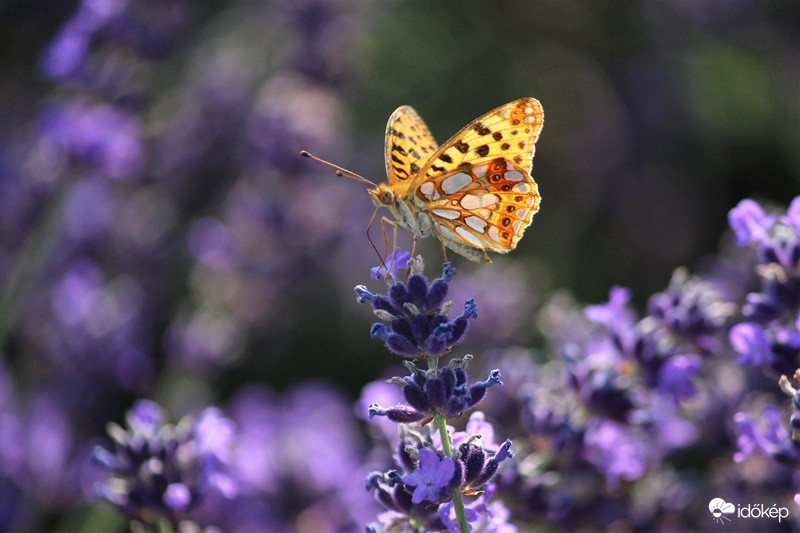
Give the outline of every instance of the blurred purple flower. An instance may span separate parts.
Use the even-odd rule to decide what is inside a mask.
[[[301,514],[309,518],[315,516],[313,529],[322,528],[322,524],[348,529],[375,516],[376,507],[354,474],[362,470],[363,452],[358,430],[347,403],[337,392],[325,386],[310,383],[295,388],[282,397],[278,397],[261,388],[245,387],[239,390],[232,402],[233,419],[241,430],[231,459],[233,476],[239,489],[238,504],[243,509],[262,510],[253,515],[253,523],[243,517],[239,519],[256,526],[259,522],[270,521],[277,529],[292,529],[300,526],[292,521]],[[241,527],[241,521],[223,522],[236,517],[228,516],[221,508],[216,524]]]
[[[451,432],[451,438],[453,446],[457,446],[464,442],[473,435],[480,435],[481,446],[488,451],[496,453],[501,446],[495,442],[495,430],[492,424],[486,420],[485,414],[480,411],[475,411],[469,416],[464,432]],[[436,445],[436,440],[434,437],[434,442]]]
[[[471,298],[480,303],[481,309],[481,319],[470,325],[471,344],[480,348],[490,346],[506,346],[513,343],[526,343],[530,334],[530,319],[532,311],[537,305],[537,295],[532,287],[532,278],[522,263],[515,263],[498,257],[491,268],[474,268],[459,276],[458,283],[452,286],[451,298],[455,301],[462,301]],[[498,283],[498,278],[504,281]]]
[[[43,55],[41,61],[41,67],[44,73],[51,78],[57,79],[67,77],[75,73],[83,63],[88,52],[91,36],[87,30],[74,22],[65,26],[50,45]]]
[[[731,345],[738,354],[737,363],[742,364],[761,365],[769,362],[771,358],[771,348],[770,343],[762,327],[756,324],[748,322],[743,322],[732,327],[729,334],[729,338]]]
[[[586,428],[584,458],[605,474],[608,488],[612,490],[618,486],[621,480],[630,481],[637,479],[645,473],[648,462],[647,458],[646,443],[628,432],[623,425],[613,422],[593,418],[588,421]]]
[[[138,117],[115,107],[105,104],[93,104],[84,99],[77,99],[70,102],[51,105],[42,112],[39,123],[41,140],[53,154],[57,154],[64,161],[87,166],[90,172],[95,171],[102,175],[117,179],[128,179],[138,174],[143,167],[144,151],[141,139],[141,125]]]
[[[659,382],[657,390],[662,393],[671,396],[677,404],[682,400],[694,396],[697,390],[691,379],[701,371],[701,361],[699,357],[694,355],[678,355],[670,358],[661,368],[659,375]]]
[[[738,435],[737,442],[738,451],[732,456],[738,464],[754,453],[761,453],[780,462],[797,462],[800,458],[800,452],[797,446],[793,441],[789,432],[781,419],[781,413],[779,409],[773,406],[768,406],[762,409],[761,415],[758,420],[743,412],[735,413],[734,418]]]
[[[780,217],[780,221],[787,226],[793,228],[796,233],[800,233],[800,197],[796,197],[791,202],[787,209],[786,214]]]
[[[188,231],[187,242],[189,250],[195,259],[214,270],[227,271],[235,267],[236,258],[234,249],[235,245],[230,229],[217,220],[206,217],[194,221]]]
[[[587,319],[593,322],[601,324],[611,331],[615,331],[632,326],[635,322],[635,316],[629,308],[629,304],[631,297],[631,289],[615,286],[609,290],[609,301],[604,304],[587,305],[584,312]]]
[[[112,505],[127,516],[152,524],[161,517],[174,525],[212,493],[233,495],[232,482],[226,471],[228,466],[226,461],[235,442],[232,422],[223,420],[219,412],[213,409],[204,411],[198,421],[185,416],[177,426],[165,425],[163,412],[157,404],[148,400],[138,400],[127,415],[127,430],[111,422],[108,431],[114,443],[114,453],[99,446],[95,447],[94,460],[107,471],[108,479],[95,485],[96,496]]]
[[[50,45],[45,50],[41,57],[40,63],[42,71],[52,79],[60,79],[69,77],[77,72],[85,61],[91,41],[95,33],[105,25],[115,15],[124,8],[127,0],[82,0],[73,17],[66,23]]]
[[[772,215],[766,215],[760,205],[751,199],[746,199],[741,201],[730,211],[728,216],[729,224],[733,230],[736,237],[736,244],[741,245],[754,241],[762,244],[766,244],[768,240],[767,233],[772,227],[776,218]]]
[[[369,420],[369,406],[375,403],[385,405],[395,405],[401,402],[403,398],[402,391],[396,384],[388,383],[383,380],[371,382],[364,386],[355,407],[355,412],[356,416],[363,420]],[[389,443],[392,449],[397,443],[398,437],[397,424],[385,417],[378,417],[377,419],[373,418],[369,427],[378,430],[383,438]]]
[[[107,184],[103,180],[88,178],[75,184],[67,193],[64,209],[64,228],[68,236],[78,244],[96,238],[108,238],[109,225],[117,215],[119,206],[115,205]]]
[[[497,500],[489,503],[496,489],[495,485],[489,484],[477,499],[466,506],[466,515],[471,531],[481,531],[485,533],[517,533],[517,527],[509,522],[511,514],[502,502]],[[450,533],[458,533],[458,527],[452,502],[440,506],[438,513]]]

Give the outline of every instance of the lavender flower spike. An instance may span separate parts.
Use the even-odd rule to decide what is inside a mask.
[[[467,330],[468,320],[477,318],[477,306],[473,300],[466,301],[463,315],[451,320],[446,316],[451,304],[445,300],[449,290],[448,284],[456,271],[448,262],[443,265],[442,276],[430,283],[420,274],[415,273],[405,282],[396,282],[398,265],[389,263],[388,258],[385,264],[372,271],[387,282],[388,295],[372,294],[363,284],[355,287],[358,303],[371,303],[377,318],[390,324],[375,323],[372,327],[372,336],[380,338],[389,350],[398,355],[408,358],[428,358],[441,356],[463,339]],[[397,264],[410,254],[397,249],[392,258]]]

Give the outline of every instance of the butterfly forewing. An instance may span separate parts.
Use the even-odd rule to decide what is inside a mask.
[[[538,209],[540,199],[536,184],[531,176],[532,158],[543,121],[543,113],[540,103],[531,97],[509,103],[485,114],[461,130],[435,152],[412,181],[408,191],[408,198],[416,209],[429,213],[435,224],[437,234],[448,247],[475,261],[489,261],[485,250],[506,253],[514,248]]]
[[[385,143],[385,158],[388,181],[397,195],[404,196],[410,184],[421,169],[436,151],[437,145],[426,124],[411,106],[400,106],[391,116],[387,124]]]
[[[475,120],[453,136],[433,154],[422,169],[420,175],[428,179],[435,179],[443,174],[457,170],[460,165],[468,163],[474,166],[489,162],[498,157],[510,157],[514,164],[530,174],[535,147],[543,124],[543,113],[540,103],[535,98],[524,98],[498,107]]]

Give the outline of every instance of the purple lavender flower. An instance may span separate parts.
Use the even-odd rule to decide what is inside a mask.
[[[412,520],[417,523],[422,524],[428,531],[441,531],[447,527],[437,513],[439,506],[422,499],[416,505],[412,501],[412,493],[407,490],[401,476],[395,470],[388,473],[374,472],[366,478],[366,489],[373,492],[375,498],[387,511],[378,515],[379,524],[371,524],[367,526],[367,531],[376,533],[393,530]]]
[[[447,314],[452,302],[444,302],[449,289],[448,283],[456,272],[448,263],[444,263],[442,276],[429,284],[421,274],[421,266],[412,268],[412,273],[407,282],[397,282],[387,277],[388,296],[372,294],[362,285],[355,287],[358,303],[370,302],[378,318],[391,323],[389,327],[382,323],[374,323],[371,330],[371,335],[383,340],[390,351],[407,358],[421,358],[438,357],[449,350],[465,336],[469,318],[477,318],[477,307],[473,299],[465,303],[463,314],[453,320],[448,319]]]
[[[449,499],[453,491],[452,482],[456,474],[456,463],[448,457],[442,457],[428,448],[421,448],[419,452],[419,463],[417,469],[410,474],[402,477],[402,481],[405,485],[413,488],[412,497],[412,503],[418,504],[425,500],[436,503]]]
[[[720,333],[725,327],[736,309],[733,303],[725,301],[720,293],[711,282],[689,274],[686,268],[679,268],[674,271],[666,291],[654,294],[648,301],[648,316],[675,335],[687,337],[701,354],[710,354],[717,353],[720,347],[718,339]]]
[[[177,426],[165,425],[162,409],[152,401],[138,400],[127,415],[127,430],[113,423],[109,424],[109,434],[114,442],[114,454],[99,446],[95,448],[94,458],[109,474],[108,480],[96,484],[95,490],[97,497],[111,504],[128,517],[150,523],[160,517],[174,524],[213,491],[234,495],[235,488],[224,470],[229,460],[229,453],[234,441],[234,429],[231,422],[212,409],[203,412],[197,422],[185,417]]]
[[[238,494],[234,502],[222,501],[213,517],[213,523],[227,531],[246,526],[258,531],[268,523],[267,529],[278,531],[309,528],[313,530],[328,527],[339,530],[352,530],[372,518],[379,509],[354,473],[368,473],[369,467],[363,464],[366,456],[358,427],[347,402],[335,389],[320,384],[308,383],[294,388],[280,396],[264,388],[249,385],[239,390],[232,402],[231,415],[240,430],[236,439],[236,446],[231,458],[231,477],[235,480]],[[241,511],[240,516],[227,511],[232,507]]]
[[[764,214],[763,208],[751,200],[744,200],[730,213],[730,222],[737,235],[737,244],[754,244],[760,264],[754,270],[761,283],[760,290],[748,294],[742,312],[745,320],[730,331],[730,342],[740,355],[739,360],[740,364],[769,365],[780,374],[791,374],[800,363],[800,331],[798,327],[798,317],[800,310],[800,278],[797,274],[797,268],[800,263],[800,237],[797,220],[800,203],[798,196],[793,202],[786,214],[779,217]]]
[[[496,489],[495,485],[489,483],[479,497],[465,507],[467,519],[472,529],[489,533],[516,533],[517,527],[508,522],[512,515],[501,501],[490,501]],[[452,501],[440,506],[437,514],[444,523],[449,533],[458,533],[458,526],[455,516]]]
[[[643,475],[649,462],[645,442],[635,435],[630,434],[626,428],[618,423],[596,419],[592,419],[587,423],[584,457],[606,475],[607,487],[612,489],[618,486],[621,480],[635,480]]]
[[[481,446],[488,451],[497,452],[500,447],[495,441],[495,430],[492,424],[486,420],[486,415],[480,411],[475,411],[470,416],[463,432],[453,432],[450,437],[455,447],[475,436],[480,436],[481,442]]]
[[[730,211],[728,217],[729,223],[735,234],[737,244],[741,245],[751,242],[767,243],[767,233],[772,227],[775,221],[775,217],[771,215],[766,215],[760,205],[751,199],[746,199],[739,202],[737,206]]]
[[[83,0],[75,14],[64,26],[54,40],[44,52],[41,59],[41,67],[44,73],[54,79],[66,78],[76,73],[83,64],[87,55],[91,37],[125,6],[121,0]]]
[[[83,495],[76,488],[80,482],[78,469],[83,467],[83,459],[77,433],[60,401],[51,391],[34,395],[27,406],[19,405],[7,382],[0,385],[0,438],[3,444],[0,454],[0,479],[10,482],[28,498],[52,510],[66,508]],[[4,368],[0,372],[0,381],[5,381]]]
[[[403,378],[394,378],[389,381],[401,385],[404,397],[409,404],[400,404],[386,409],[374,403],[369,406],[369,417],[384,416],[397,423],[411,423],[433,418],[437,413],[449,418],[460,416],[465,410],[475,406],[483,399],[488,388],[501,383],[499,370],[493,370],[487,380],[468,385],[467,380],[466,366],[471,357],[466,357],[462,360],[455,359],[446,367],[426,372],[418,369],[410,361],[406,364],[413,374]]]
[[[375,280],[387,279],[398,280],[397,273],[400,270],[405,270],[408,266],[408,262],[411,258],[410,252],[402,250],[399,247],[387,257],[380,266],[371,269],[371,278]]]
[[[661,393],[671,396],[677,404],[680,400],[694,396],[697,390],[695,386],[692,382],[692,378],[698,374],[701,368],[701,362],[699,357],[694,355],[677,355],[670,358],[660,369],[659,380],[656,390]]]
[[[499,465],[505,460],[513,457],[515,455],[511,451],[511,441],[506,439],[495,452],[491,452],[487,449],[481,446],[476,445],[469,441],[462,444],[458,447],[459,453],[459,459],[464,465],[464,478],[462,485],[465,489],[480,490],[497,472]]]
[[[586,306],[584,313],[587,319],[602,325],[611,331],[619,331],[625,328],[629,328],[633,326],[635,322],[635,316],[629,307],[631,296],[631,290],[623,287],[615,286],[609,290],[609,301],[604,304],[597,304]]]
[[[739,355],[737,362],[741,364],[761,365],[770,361],[772,356],[771,351],[771,346],[762,327],[754,323],[744,322],[732,327],[729,333],[729,338],[731,345]]]
[[[437,442],[425,438],[421,444],[417,436],[409,437],[399,449],[398,465],[411,473],[403,475],[393,470],[387,473],[373,472],[366,479],[367,489],[373,491],[377,500],[389,510],[390,514],[380,518],[383,524],[410,516],[425,524],[427,528],[433,531],[457,528],[453,514],[453,505],[450,500],[456,490],[472,496],[479,495],[467,508],[466,516],[469,523],[484,523],[495,521],[500,528],[508,514],[502,506],[489,506],[489,500],[494,491],[494,486],[490,483],[497,473],[499,464],[513,456],[510,450],[511,443],[508,439],[493,452],[474,443],[476,435],[460,445],[457,459],[448,458],[427,447]],[[416,458],[412,457],[409,450],[415,453]],[[436,503],[444,505],[430,505]]]
[[[373,404],[394,405],[400,403],[403,399],[402,390],[392,383],[388,383],[384,380],[377,380],[369,383],[362,388],[361,394],[355,408],[355,413],[357,417],[365,420],[369,420],[369,407]],[[383,439],[393,447],[397,444],[398,437],[397,424],[386,417],[373,418],[370,427],[379,432]]]
[[[785,423],[781,419],[781,413],[779,409],[773,406],[768,406],[763,409],[759,418],[757,419],[743,412],[736,413],[734,417],[738,434],[737,442],[738,450],[734,455],[734,459],[737,463],[743,461],[752,454],[758,452],[781,462],[800,461],[800,451],[793,441]]]
[[[134,176],[141,170],[143,162],[143,148],[141,138],[141,125],[138,117],[119,108],[104,104],[95,104],[79,99],[59,105],[52,105],[43,112],[40,120],[41,142],[46,143],[48,149],[62,158],[64,162],[71,162],[78,165],[85,165],[111,178],[124,179]]]

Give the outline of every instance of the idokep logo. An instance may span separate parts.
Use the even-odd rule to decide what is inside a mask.
[[[776,519],[780,522],[789,516],[789,509],[785,507],[778,507],[777,504],[771,506],[765,506],[762,504],[750,504],[738,507],[732,503],[725,502],[722,498],[714,498],[709,503],[709,509],[715,522],[721,524],[732,521],[732,517],[747,519],[752,518],[769,518]]]
[[[724,515],[735,513],[735,505],[727,502],[720,498],[714,498],[709,503],[709,510],[713,516],[713,520],[718,523],[725,523],[725,521],[731,521],[731,518]]]

